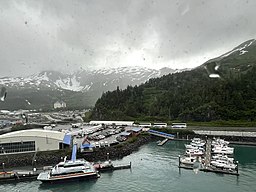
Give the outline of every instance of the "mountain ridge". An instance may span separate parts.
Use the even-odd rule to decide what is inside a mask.
[[[37,74],[26,76],[28,77],[6,77],[0,78],[0,86],[6,87],[8,94],[6,101],[0,103],[0,108],[12,109],[17,108],[22,108],[26,109],[29,108],[36,109],[44,107],[45,108],[51,109],[55,101],[60,100],[67,102],[67,106],[72,108],[79,107],[86,107],[93,106],[98,98],[102,95],[102,93],[116,89],[117,85],[121,89],[125,88],[129,85],[138,85],[145,82],[150,78],[159,76],[179,71],[167,68],[163,71],[139,67],[123,67],[117,68],[91,70],[83,70],[70,74],[66,74],[56,71],[43,71]],[[47,95],[48,100],[41,97],[42,94]],[[12,106],[14,102],[18,106]],[[41,101],[45,101],[45,105]]]
[[[206,62],[200,66],[188,71],[166,75],[159,78],[154,78],[139,86],[129,87],[124,90],[116,90],[112,92],[108,92],[98,99],[93,110],[92,119],[109,120],[129,120],[158,121],[180,120],[183,121],[201,121],[224,120],[243,120],[252,121],[256,120],[256,75],[256,45],[255,40],[249,40],[239,45],[230,51]]]

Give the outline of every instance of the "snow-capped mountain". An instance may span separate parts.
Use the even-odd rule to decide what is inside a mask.
[[[85,70],[77,72],[73,74],[64,74],[59,72],[53,71],[45,71],[38,74],[25,77],[20,77],[10,78],[8,77],[0,78],[0,85],[8,87],[14,87],[18,89],[27,88],[34,88],[38,90],[43,89],[63,89],[65,90],[86,92],[93,91],[101,92],[115,89],[118,85],[120,88],[124,88],[128,85],[137,85],[142,83],[146,81],[151,78],[159,77],[171,73],[178,71],[167,68],[158,70],[139,67],[122,67],[120,68],[115,68],[95,70]]]
[[[230,51],[220,56],[210,60],[204,63],[203,65],[199,66],[199,68],[204,67],[211,78],[220,78],[224,79],[239,75],[245,72],[255,65],[256,57],[255,58],[256,46],[256,41],[255,39],[251,39],[241,44]]]
[[[158,77],[167,74],[179,71],[168,68],[165,68],[158,70],[136,67],[122,67],[120,68],[94,70],[85,70],[77,72],[73,74],[64,74],[60,72],[52,71],[46,71],[33,75],[25,77],[6,77],[0,78],[0,87],[5,87],[7,91],[7,97],[5,101],[0,103],[0,109],[43,109],[47,110],[53,108],[53,103],[57,101],[66,101],[68,108],[82,108],[94,105],[97,99],[101,96],[103,92],[114,90],[117,86],[121,89],[125,88],[129,85],[138,85],[152,78]]]

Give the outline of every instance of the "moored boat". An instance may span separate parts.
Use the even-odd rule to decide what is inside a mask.
[[[218,168],[231,169],[236,169],[237,167],[237,165],[228,161],[222,160],[213,160],[215,161],[211,161],[211,165],[212,165]]]
[[[100,176],[99,174],[92,164],[84,159],[76,159],[76,143],[73,148],[72,155],[72,159],[67,161],[65,157],[64,161],[59,163],[55,166],[49,171],[40,173],[36,180],[38,180],[42,182],[48,182],[53,183],[53,182],[69,180],[80,179],[78,180],[92,178],[97,178]]]

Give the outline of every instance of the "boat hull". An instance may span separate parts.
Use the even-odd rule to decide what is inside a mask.
[[[47,178],[44,179],[36,178],[40,181],[44,183],[57,183],[69,181],[82,180],[96,179],[100,177],[101,176],[97,173],[93,173],[95,174],[84,174],[64,175],[54,176]]]

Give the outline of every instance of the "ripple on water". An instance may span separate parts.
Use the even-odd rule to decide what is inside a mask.
[[[32,191],[55,192],[66,192],[70,191],[75,192],[80,192],[84,191],[89,192],[97,192],[106,191],[117,192],[121,191],[134,192],[148,191],[146,192],[161,191],[189,192],[206,191],[212,192],[219,191],[232,192],[255,191],[256,187],[256,159],[254,160],[252,155],[248,162],[243,150],[249,150],[242,147],[239,148],[240,159],[238,161],[243,163],[239,166],[240,176],[226,175],[200,172],[197,174],[190,170],[178,169],[178,155],[184,153],[184,142],[172,141],[161,147],[157,146],[157,144],[152,142],[140,148],[140,150],[135,152],[128,156],[120,160],[114,161],[115,164],[126,164],[132,162],[132,170],[120,170],[109,173],[102,173],[101,178],[94,181],[73,182],[56,185],[42,186],[39,181],[27,182],[23,182],[15,184],[10,184],[0,185],[0,192],[11,191],[22,191],[28,192]],[[250,153],[254,153],[256,156],[256,148],[252,148],[255,150],[250,149]]]

